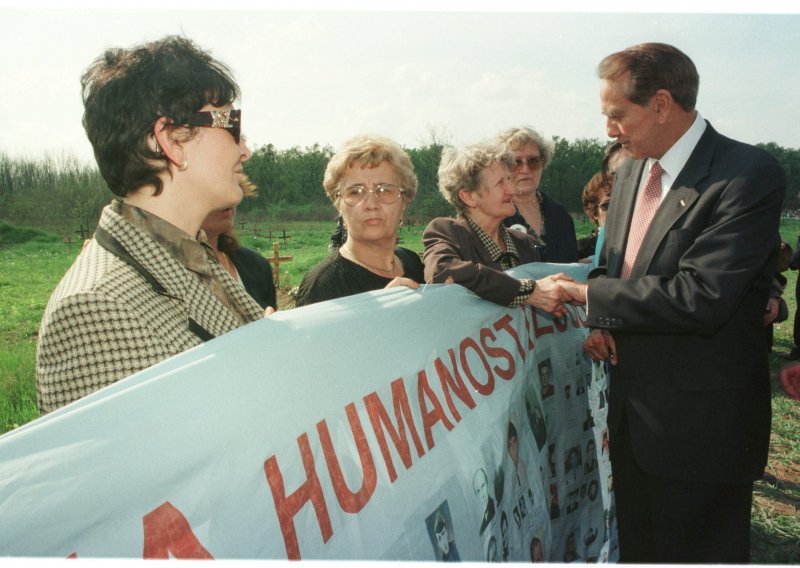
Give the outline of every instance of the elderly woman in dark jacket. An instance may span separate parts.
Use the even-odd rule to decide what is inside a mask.
[[[509,170],[514,158],[501,145],[485,143],[458,148],[444,148],[438,173],[440,193],[458,210],[458,218],[437,218],[430,222],[423,235],[425,276],[426,281],[440,283],[449,279],[470,289],[483,298],[504,306],[513,307],[528,304],[556,315],[565,314],[564,303],[569,300],[556,281],[569,277],[559,274],[536,280],[515,278],[504,271],[517,265],[541,260],[534,239],[521,232],[509,229],[502,224],[503,220],[514,212],[513,196],[515,191]]]

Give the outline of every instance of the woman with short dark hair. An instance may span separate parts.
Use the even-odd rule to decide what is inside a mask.
[[[241,112],[233,107],[240,91],[228,68],[187,39],[173,36],[127,49],[109,49],[92,63],[81,79],[85,109],[83,123],[103,178],[117,198],[103,210],[95,235],[76,260],[51,296],[41,324],[37,356],[37,396],[41,413],[46,413],[212,338],[263,317],[264,311],[222,268],[208,244],[198,239],[202,222],[213,211],[236,206],[242,197],[243,164],[251,155],[241,136]]]

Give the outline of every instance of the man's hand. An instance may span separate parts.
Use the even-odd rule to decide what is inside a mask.
[[[561,273],[536,280],[536,286],[534,290],[526,300],[525,303],[537,308],[541,309],[557,317],[565,316],[567,313],[564,303],[571,301],[569,297],[560,286],[558,282],[572,281],[572,277]]]
[[[793,363],[781,369],[779,376],[779,381],[786,394],[796,400],[800,400],[800,362]]]
[[[570,303],[583,305],[587,303],[588,284],[584,282],[578,282],[570,280],[559,280],[558,283],[568,297]]]
[[[584,352],[596,361],[601,361],[608,360],[610,364],[615,366],[618,362],[617,358],[616,345],[613,337],[607,330],[593,329],[585,341],[583,348]]]
[[[764,327],[770,325],[777,317],[779,312],[780,302],[780,298],[772,297],[768,299],[767,309],[763,318],[763,323]]]

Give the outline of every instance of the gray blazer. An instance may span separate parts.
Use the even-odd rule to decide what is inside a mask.
[[[114,382],[188,349],[206,340],[237,328],[242,324],[196,277],[152,238],[119,215],[114,202],[103,210],[98,226],[97,236],[81,253],[54,291],[47,305],[40,328],[37,355],[37,399],[41,413],[47,413]],[[212,270],[222,281],[231,298],[240,305],[250,322],[263,317],[263,310],[218,264],[211,262]],[[118,255],[97,243],[101,234],[121,247]]]

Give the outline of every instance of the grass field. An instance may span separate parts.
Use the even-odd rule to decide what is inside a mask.
[[[79,251],[79,243],[65,244],[61,238],[37,231],[11,228],[0,223],[0,434],[38,417],[35,396],[35,350],[37,330],[47,301],[52,291]],[[769,357],[773,375],[773,430],[768,475],[756,484],[756,494],[753,508],[752,561],[761,564],[800,564],[800,404],[784,395],[774,380],[775,373],[786,361],[773,354]],[[269,258],[273,253],[273,242],[280,242],[280,256],[292,256],[292,261],[280,263],[280,287],[285,293],[298,284],[307,270],[327,255],[329,237],[335,226],[335,222],[325,223],[298,222],[268,227],[260,225],[255,233],[251,224],[239,231],[244,244],[261,252]],[[792,317],[788,321],[775,326],[775,352],[788,351],[792,346]],[[421,227],[404,227],[401,233],[402,246],[421,252]],[[796,244],[800,220],[788,219],[782,223],[781,234],[790,245]],[[793,318],[796,309],[794,293],[797,272],[789,271],[785,297]],[[589,233],[588,223],[577,223],[578,235]],[[290,238],[281,240],[284,230]]]

